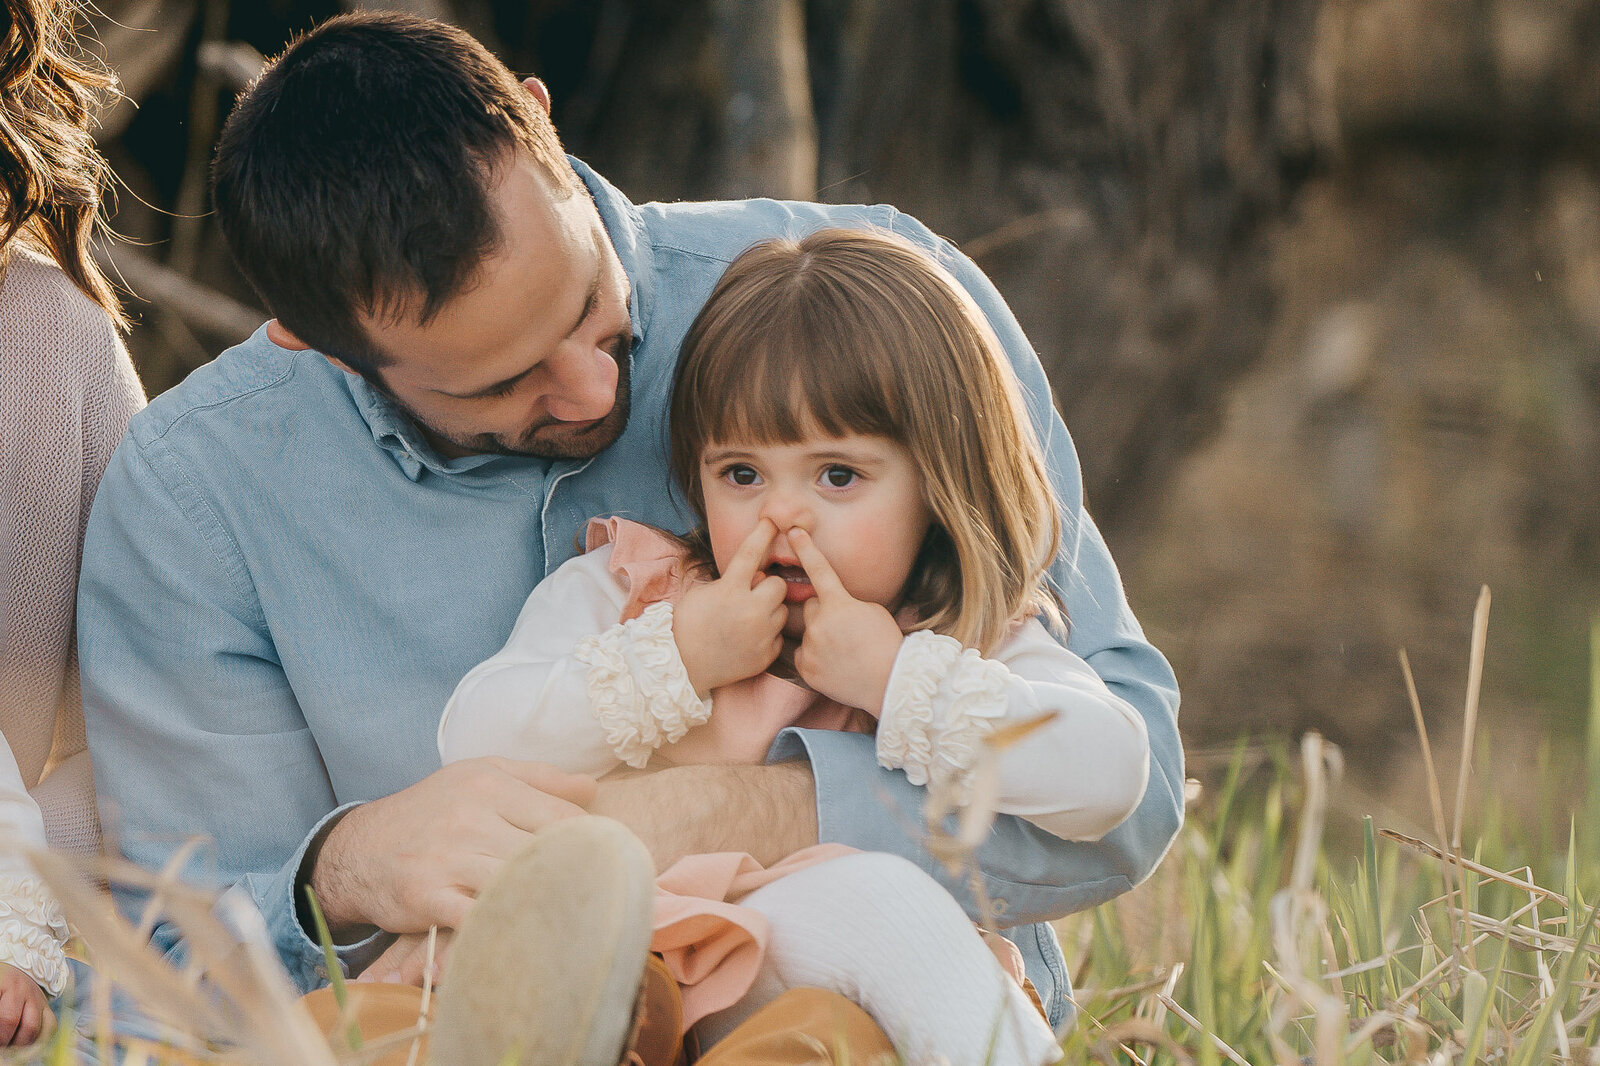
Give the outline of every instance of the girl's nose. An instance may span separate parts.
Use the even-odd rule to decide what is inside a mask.
[[[779,491],[769,495],[762,509],[762,516],[772,520],[778,531],[770,552],[776,556],[791,559],[796,557],[787,535],[787,531],[798,526],[809,532],[813,531],[814,521],[809,505],[797,495]]]

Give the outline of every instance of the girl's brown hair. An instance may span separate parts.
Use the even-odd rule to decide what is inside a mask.
[[[93,260],[89,245],[102,224],[99,211],[109,172],[89,133],[89,121],[100,102],[114,90],[115,78],[83,54],[73,35],[77,4],[60,0],[1,0],[5,18],[0,35],[0,270],[12,239],[20,239],[49,255],[84,293],[105,309],[120,326],[127,325],[111,285]]]
[[[891,234],[833,228],[796,240],[769,240],[740,255],[718,283],[683,342],[671,405],[672,466],[703,523],[705,515],[699,463],[706,447],[734,440],[792,444],[816,433],[880,435],[907,447],[919,472],[934,520],[899,605],[915,613],[919,627],[947,634],[985,653],[997,646],[1016,618],[1037,612],[1060,621],[1044,577],[1060,543],[1060,520],[1039,447],[1028,421],[1017,381],[981,311],[945,270],[915,247]]]

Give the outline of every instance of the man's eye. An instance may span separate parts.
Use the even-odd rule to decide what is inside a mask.
[[[733,484],[741,486],[750,486],[756,484],[759,480],[759,475],[751,466],[739,464],[730,467],[724,472],[724,476]]]
[[[521,379],[515,379],[497,385],[481,394],[482,398],[502,398],[511,394],[515,389]]]
[[[829,467],[824,471],[823,478],[827,485],[836,488],[844,488],[854,483],[858,476],[857,472],[850,468],[838,465]]]

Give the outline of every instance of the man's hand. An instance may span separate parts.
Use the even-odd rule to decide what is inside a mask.
[[[804,604],[805,631],[794,657],[795,669],[809,687],[844,705],[862,709],[875,716],[880,714],[895,660],[904,638],[891,613],[880,604],[854,599],[804,529],[790,529],[788,537],[817,595]]]
[[[784,601],[786,584],[782,578],[772,574],[758,580],[761,565],[777,531],[771,520],[761,519],[743,542],[718,580],[690,588],[673,609],[673,635],[694,691],[703,699],[715,688],[759,674],[771,664],[782,649],[782,629],[787,617]]]
[[[404,790],[353,809],[333,827],[321,845],[308,878],[336,940],[346,941],[369,926],[397,933],[425,932],[430,925],[456,929],[478,894],[506,858],[520,850],[533,832],[556,820],[582,814],[595,795],[595,782],[588,777],[562,772],[542,764],[489,757],[450,764]]]

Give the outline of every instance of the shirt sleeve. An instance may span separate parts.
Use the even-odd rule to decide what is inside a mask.
[[[1097,840],[1126,818],[1143,797],[1148,771],[1148,744],[1144,724],[1132,707],[1112,693],[1083,660],[1053,640],[1038,620],[1029,620],[990,658],[948,637],[923,631],[909,634],[896,658],[877,734],[878,763],[887,769],[902,769],[913,784],[942,786],[958,806],[968,803],[973,775],[992,772],[997,788],[994,811],[1019,816],[1063,840]],[[987,741],[999,728],[1037,721],[1029,734],[992,752]]]
[[[130,436],[114,453],[93,506],[86,537],[77,608],[83,700],[103,824],[108,837],[132,862],[159,870],[195,835],[202,841],[180,873],[195,884],[246,889],[260,908],[275,946],[295,982],[305,991],[327,979],[322,952],[299,924],[295,902],[297,874],[308,845],[338,805],[315,742],[280,663],[243,557],[185,467],[155,439],[143,445]],[[176,957],[186,954],[177,929],[163,922],[153,931],[155,945]],[[378,945],[372,938],[340,949],[341,963],[357,969]],[[143,900],[125,888],[117,893],[125,914],[137,914]]]
[[[986,316],[1017,375],[1061,510],[1063,543],[1050,577],[1066,608],[1071,630],[1066,646],[1086,662],[1113,693],[1133,707],[1145,724],[1150,754],[1148,780],[1140,804],[1124,822],[1095,842],[1070,842],[1016,817],[1000,817],[978,857],[992,896],[1011,901],[1007,924],[1055,918],[1105,901],[1150,875],[1182,825],[1184,765],[1177,723],[1178,689],[1170,665],[1145,637],[1128,604],[1117,569],[1084,504],[1081,474],[1073,444],[1057,411],[1040,360],[996,289],[974,263],[914,219],[895,213],[890,228],[933,254],[969,293]],[[901,854],[924,866],[970,905],[965,878],[948,878],[917,838],[923,792],[900,772],[879,768],[871,738],[794,729],[780,737],[769,758],[809,758],[818,783],[818,820],[824,840]]]
[[[624,762],[642,767],[658,745],[677,739],[710,716],[710,703],[696,697],[672,637],[670,605],[658,602],[624,625],[616,623],[626,599],[626,590],[609,568],[610,544],[566,562],[531,592],[502,650],[469,672],[454,691],[439,725],[438,742],[443,763],[490,754],[549,763],[567,771],[601,776]]]

